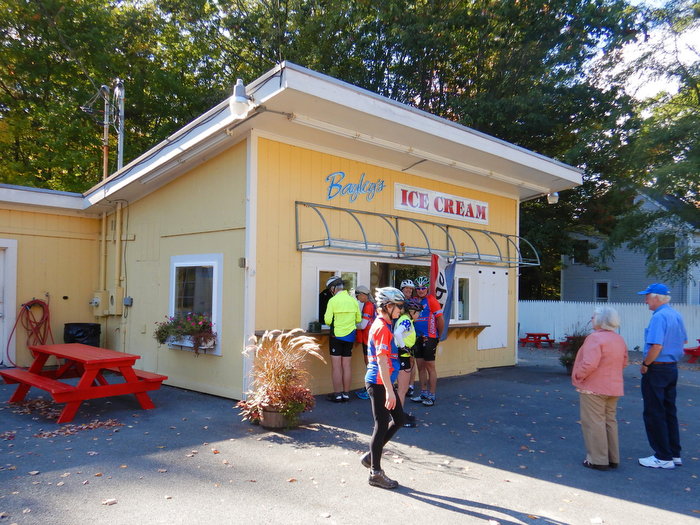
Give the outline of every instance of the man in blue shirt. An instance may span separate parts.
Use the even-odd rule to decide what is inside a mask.
[[[683,355],[683,348],[687,341],[687,333],[681,315],[667,304],[671,299],[668,287],[660,283],[653,283],[645,290],[637,293],[645,296],[645,302],[653,313],[648,326],[645,330],[645,346],[641,369],[642,378],[641,387],[644,405],[643,417],[649,443],[654,452],[652,456],[639,459],[639,464],[645,467],[654,468],[671,469],[682,465],[680,440],[676,406],[676,388],[678,376],[677,363]]]

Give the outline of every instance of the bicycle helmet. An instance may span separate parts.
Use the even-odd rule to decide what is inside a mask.
[[[415,285],[413,281],[409,279],[406,279],[401,282],[400,288],[403,289],[404,287],[408,287],[415,288]]]
[[[423,310],[423,306],[420,299],[414,298],[410,298],[412,299],[407,299],[404,304],[404,309],[407,311],[411,310],[419,312]]]
[[[343,286],[343,282],[341,278],[337,276],[333,276],[327,280],[326,284],[326,288],[330,289],[337,286]]]
[[[377,288],[375,292],[375,300],[377,305],[381,307],[391,303],[396,303],[401,302],[402,304],[405,300],[405,295],[399,290],[393,287],[384,287],[382,288]]]
[[[415,281],[416,287],[428,287],[429,285],[429,278],[425,276],[421,276],[415,279]]]

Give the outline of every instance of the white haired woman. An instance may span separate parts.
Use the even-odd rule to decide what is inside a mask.
[[[582,466],[598,470],[607,470],[618,467],[620,459],[616,410],[618,399],[624,394],[623,369],[628,363],[628,352],[624,339],[614,331],[620,326],[619,314],[611,307],[603,306],[595,309],[592,319],[594,332],[587,336],[577,355],[572,372],[572,383],[580,395],[580,412],[581,426],[587,454]]]

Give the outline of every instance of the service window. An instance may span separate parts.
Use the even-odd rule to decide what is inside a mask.
[[[221,355],[221,311],[223,254],[196,254],[196,255],[171,256],[170,273],[169,316],[184,316],[190,313],[207,316],[212,321],[217,337],[217,344],[215,350],[208,350],[206,354],[215,355]],[[191,343],[184,341],[177,345],[185,348],[191,347]]]
[[[326,290],[326,284],[331,277],[340,277],[343,281],[344,285],[344,289],[348,291],[351,296],[354,296],[354,291],[358,284],[358,276],[357,272],[334,270],[320,270],[318,273],[318,289],[322,291],[319,293],[318,314],[318,318],[322,325],[325,325],[324,316],[327,303],[331,296]]]

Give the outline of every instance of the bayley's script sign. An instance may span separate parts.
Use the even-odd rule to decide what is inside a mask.
[[[412,212],[482,224],[488,224],[489,216],[488,203],[465,198],[425,189],[417,188],[395,182],[394,209]]]
[[[361,174],[358,182],[352,182],[346,179],[346,174],[341,171],[337,171],[328,175],[325,180],[328,184],[327,199],[330,200],[338,196],[349,195],[350,202],[354,202],[360,195],[364,195],[368,202],[372,200],[376,193],[383,191],[385,184],[383,179],[378,179],[374,182],[365,179],[365,173]]]

